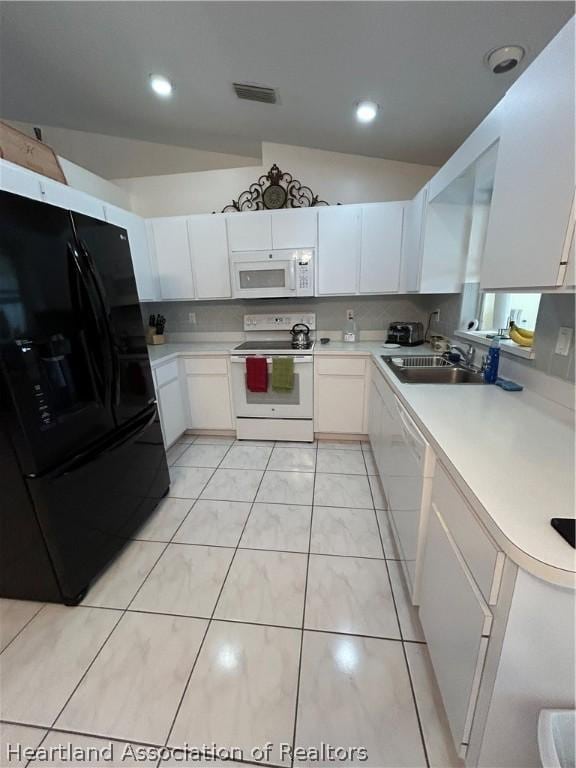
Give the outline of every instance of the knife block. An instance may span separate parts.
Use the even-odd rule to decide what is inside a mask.
[[[160,345],[165,343],[165,336],[164,334],[158,335],[160,334],[152,334],[150,338],[150,342],[149,343],[153,345]]]

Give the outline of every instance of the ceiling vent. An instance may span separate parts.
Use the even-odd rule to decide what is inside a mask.
[[[270,104],[276,104],[278,100],[275,89],[263,86],[247,83],[233,83],[234,90],[238,98],[240,99]]]

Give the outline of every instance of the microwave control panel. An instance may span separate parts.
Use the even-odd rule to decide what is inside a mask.
[[[311,263],[307,262],[298,262],[296,268],[296,287],[298,295],[312,295],[313,287],[312,271],[313,267]]]

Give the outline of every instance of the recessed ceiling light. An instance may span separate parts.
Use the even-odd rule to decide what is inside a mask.
[[[495,74],[500,74],[508,72],[515,68],[522,60],[525,54],[525,49],[517,45],[508,45],[493,50],[485,56],[485,62],[488,68]]]
[[[369,100],[361,100],[356,106],[356,117],[359,122],[368,123],[374,120],[377,114],[379,107],[377,103]]]
[[[157,74],[151,74],[149,80],[151,89],[158,95],[162,97],[167,97],[171,95],[173,90],[172,83],[164,76]]]

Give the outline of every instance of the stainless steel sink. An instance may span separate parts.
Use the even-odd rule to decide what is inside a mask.
[[[381,356],[383,360],[399,379],[402,383],[437,384],[484,384],[482,372],[451,363],[441,356],[429,355],[430,356],[394,357]]]

